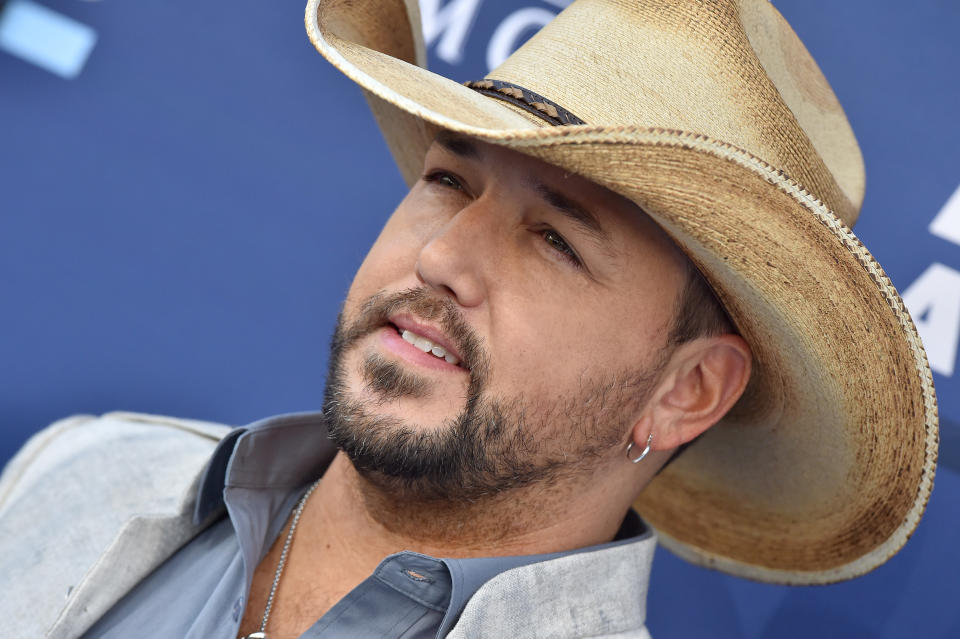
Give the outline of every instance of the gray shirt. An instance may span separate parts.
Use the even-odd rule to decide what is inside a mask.
[[[195,519],[216,521],[139,584],[84,635],[90,639],[142,636],[181,636],[190,638],[229,639],[236,637],[255,568],[280,533],[296,501],[328,465],[337,451],[329,441],[319,413],[274,417],[234,431],[224,438],[210,459],[199,486]],[[342,599],[302,635],[303,639],[389,637],[417,638],[442,637],[451,629],[472,595],[490,579],[506,570],[571,554],[636,541],[652,534],[631,510],[613,543],[563,553],[510,557],[439,559],[407,551],[385,557],[373,574]]]

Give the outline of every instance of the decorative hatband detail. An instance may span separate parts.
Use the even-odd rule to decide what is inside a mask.
[[[488,96],[509,102],[545,120],[554,126],[575,125],[582,125],[587,123],[556,103],[530,90],[515,84],[499,80],[483,79],[485,80],[463,82],[465,86]]]

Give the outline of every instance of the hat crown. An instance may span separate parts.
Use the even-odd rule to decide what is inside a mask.
[[[486,77],[523,86],[559,104],[590,125],[630,126],[678,130],[701,135],[741,148],[786,174],[823,202],[850,227],[855,222],[864,194],[864,170],[859,148],[843,110],[826,79],[791,27],[767,0],[576,0]]]

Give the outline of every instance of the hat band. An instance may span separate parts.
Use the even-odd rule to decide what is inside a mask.
[[[516,84],[497,80],[485,79],[478,81],[470,81],[464,82],[465,86],[488,96],[509,102],[545,120],[554,126],[571,125],[582,125],[587,123],[554,102],[530,90]]]

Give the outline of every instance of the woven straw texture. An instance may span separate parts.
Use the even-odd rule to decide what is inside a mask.
[[[543,96],[582,118],[586,125],[555,126],[525,110],[426,71],[416,1],[309,0],[305,21],[312,43],[325,58],[362,87],[405,179],[413,183],[421,170],[423,154],[439,127],[512,148],[581,175],[632,199],[659,223],[705,274],[755,354],[754,372],[745,395],[732,412],[649,485],[636,505],[670,549],[693,562],[757,580],[796,584],[827,583],[854,577],[880,565],[902,547],[920,519],[931,490],[937,452],[938,420],[932,377],[916,329],[888,277],[851,231],[863,199],[864,173],[859,148],[834,93],[791,28],[766,0],[666,1],[577,0],[487,77]]]

